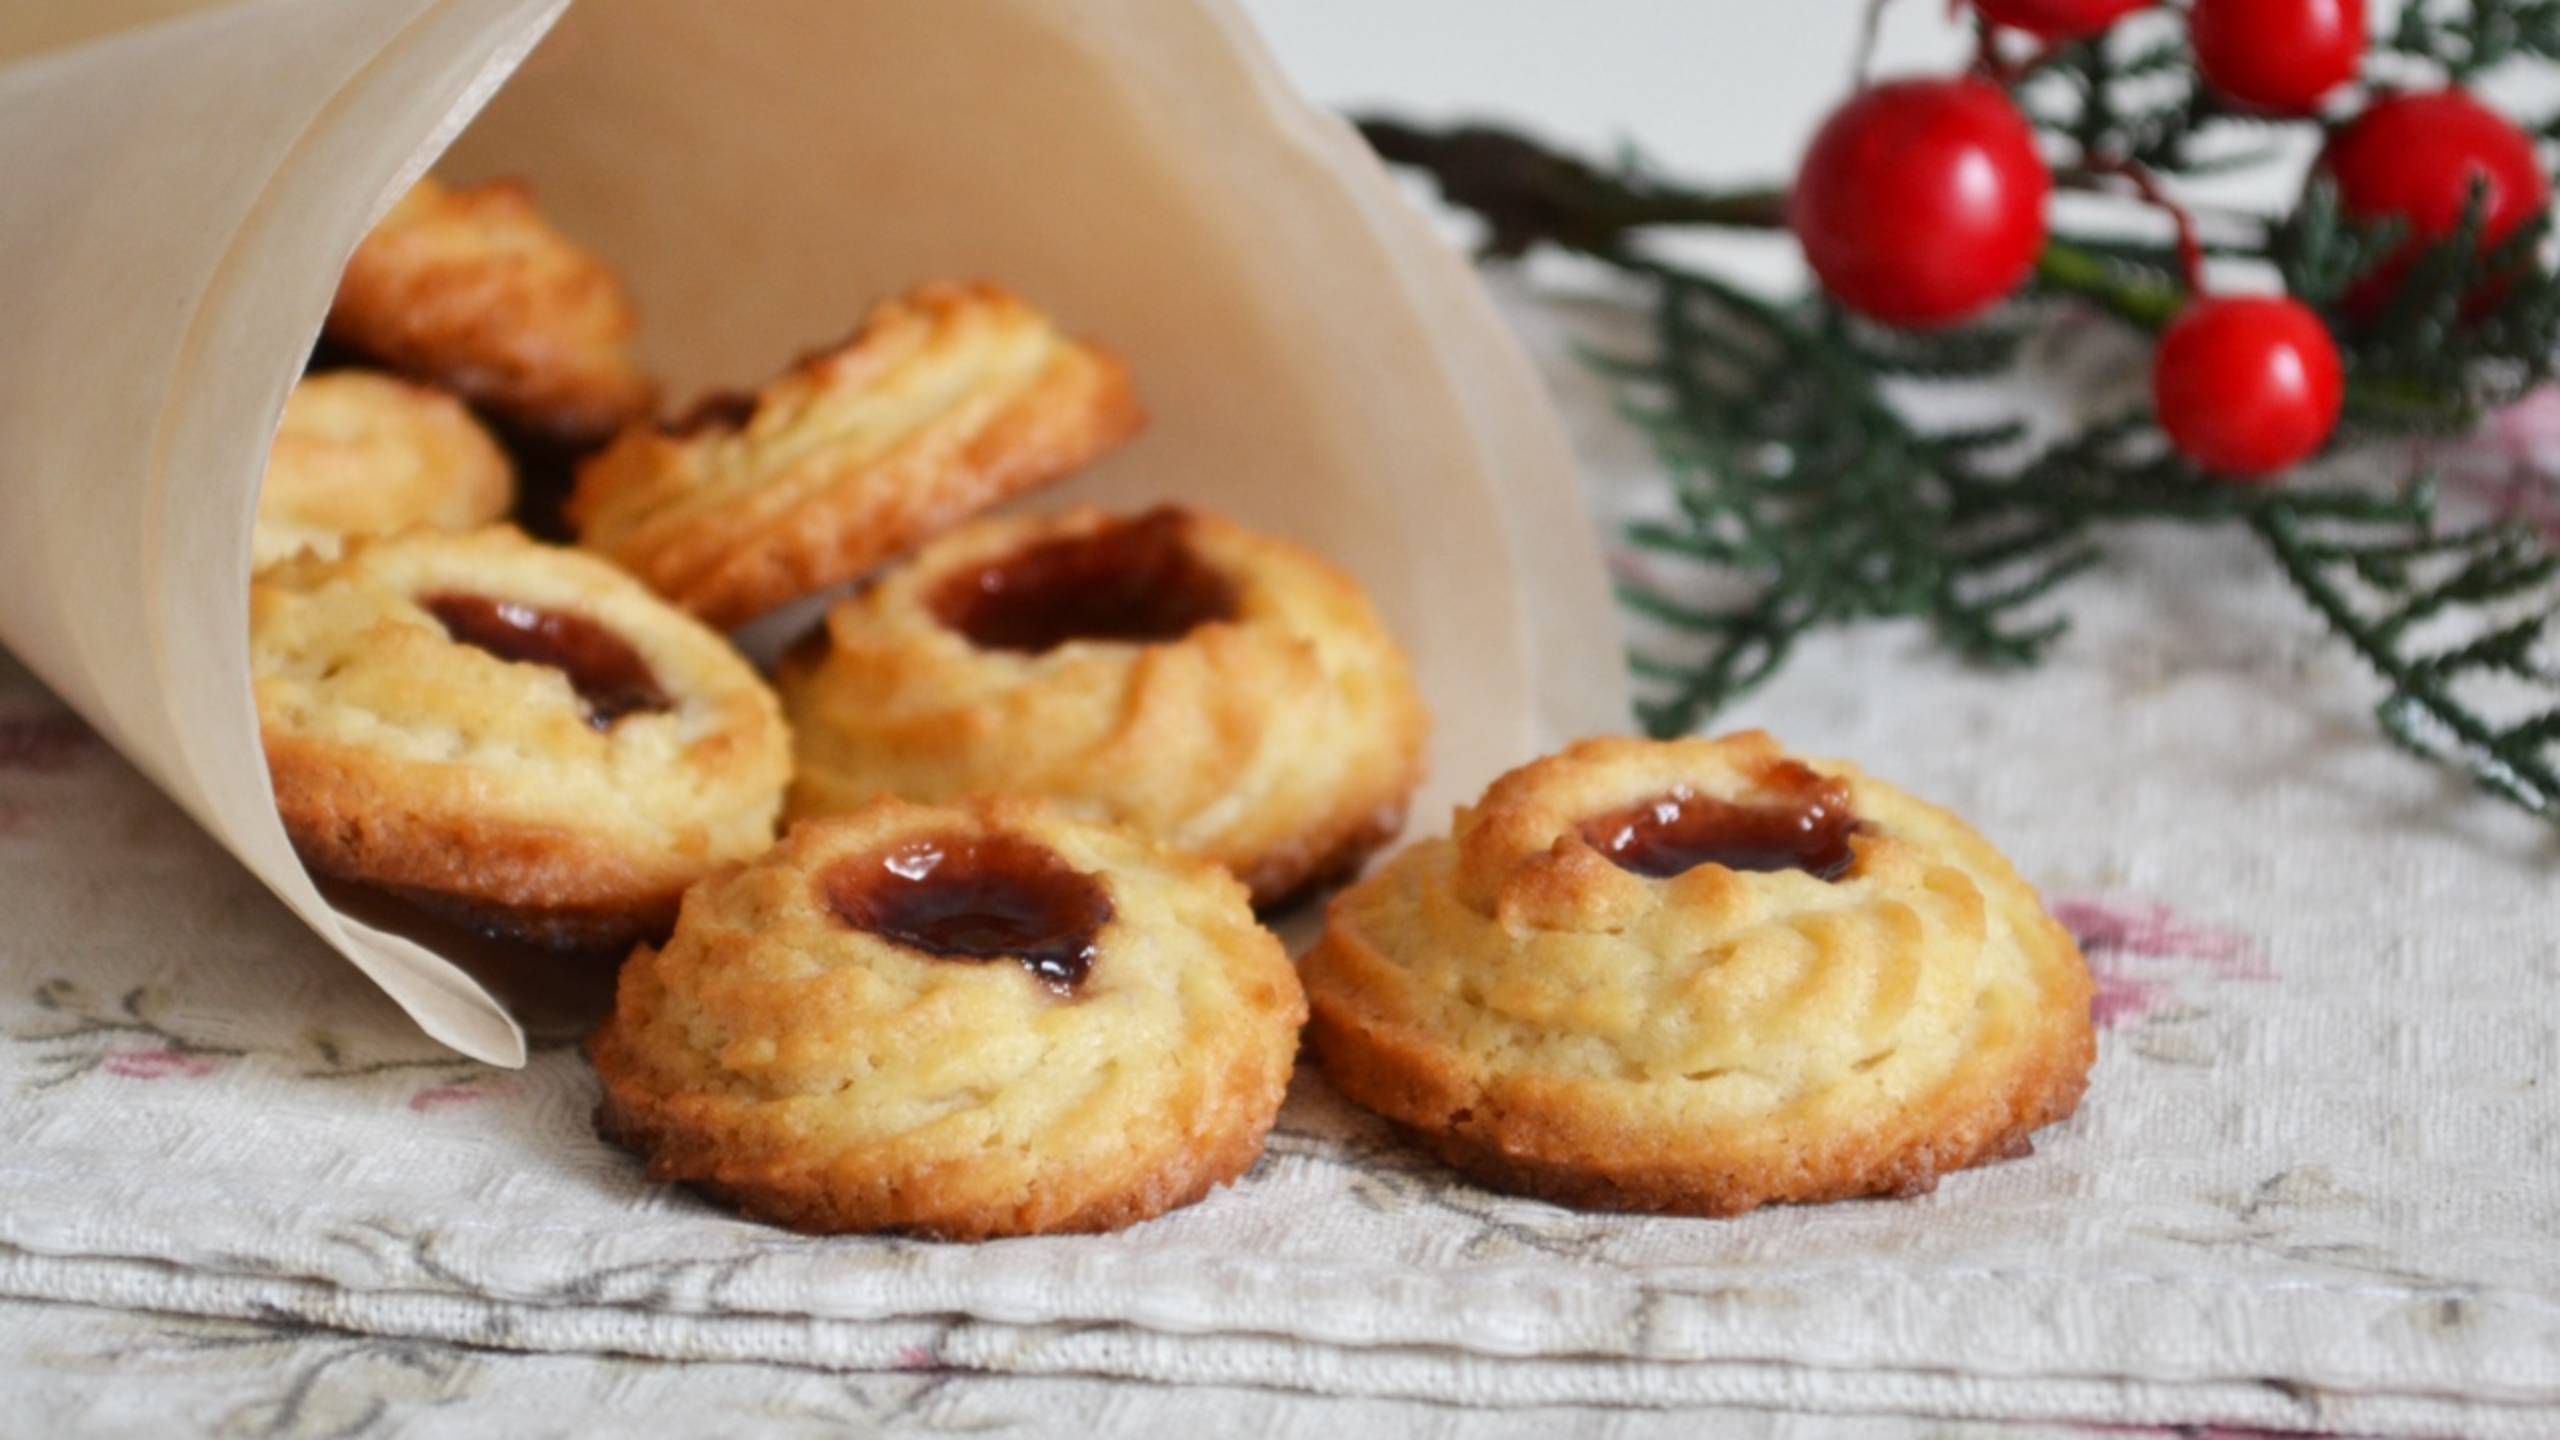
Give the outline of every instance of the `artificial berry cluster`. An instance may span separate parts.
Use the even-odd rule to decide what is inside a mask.
[[[2457,86],[2424,93],[2377,94],[2330,132],[2312,173],[2330,178],[2347,217],[2397,224],[2400,241],[2327,318],[2290,295],[2220,295],[2208,289],[2192,222],[2147,173],[2120,155],[2079,154],[2065,173],[2079,183],[2127,185],[2177,218],[2188,300],[2163,333],[2154,356],[2152,386],[2159,421],[2174,447],[2200,467],[2241,480],[2267,480],[2322,448],[2339,421],[2347,378],[2332,327],[2368,324],[2383,312],[2419,254],[2472,222],[2481,252],[2493,251],[2547,206],[2552,192],[2528,133]],[[1789,198],[1788,219],[1823,287],[1845,307],[1887,325],[1927,329],[1960,323],[2016,292],[2035,271],[2047,239],[2045,208],[2056,177],[2007,87],[2022,70],[2004,60],[1997,36],[2015,30],[2051,46],[2094,37],[2153,0],[1970,0],[1987,25],[1981,59],[1971,75],[1903,79],[1864,86],[1827,119],[1807,152]],[[2267,116],[2313,117],[2354,84],[2368,35],[2365,0],[2194,0],[2185,17],[2200,79],[2225,103]],[[2494,304],[2504,287],[2494,279],[2469,296],[2474,315]]]

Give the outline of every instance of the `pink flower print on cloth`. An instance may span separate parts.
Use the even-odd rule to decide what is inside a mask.
[[[2268,983],[2276,978],[2257,940],[2235,930],[2184,920],[2164,904],[2065,899],[2052,907],[2055,917],[2077,937],[2096,983],[2091,1015],[2102,1029],[2127,1032],[2137,1053],[2172,1063],[2210,1064],[2211,1046],[2198,1023],[2212,1016],[2211,995],[2222,983]]]

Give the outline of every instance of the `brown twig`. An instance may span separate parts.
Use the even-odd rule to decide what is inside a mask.
[[[2204,253],[2192,213],[2171,196],[2147,168],[2131,162],[2105,156],[2091,155],[2083,161],[2086,171],[2126,179],[2142,200],[2169,215],[2174,224],[2181,275],[2191,293],[2204,294]]]

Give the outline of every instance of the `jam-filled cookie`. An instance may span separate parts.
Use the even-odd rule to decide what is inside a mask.
[[[621,972],[615,1009],[589,1044],[602,1085],[601,1130],[646,1158],[653,1177],[695,1183],[753,1216],[816,1232],[895,1230],[955,1239],[1115,1228],[1191,1203],[1257,1159],[1292,1072],[1305,999],[1286,955],[1229,876],[1127,831],[1080,822],[1038,801],[999,799],[939,808],[886,800],[844,817],[799,825],[765,858],[697,885],[664,948],[637,950]]]
[[[567,950],[620,949],[671,924],[682,889],[714,868],[769,846],[789,767],[789,741],[773,694],[726,642],[595,557],[536,545],[503,526],[463,535],[424,531],[351,544],[342,558],[299,557],[264,572],[252,586],[251,645],[254,688],[279,811],[297,850],[317,873],[370,885],[485,930]]]
[[[795,725],[798,765],[789,808],[794,817],[839,812],[886,793],[933,802],[993,790],[1052,796],[1093,817],[1124,823],[1235,871],[1264,906],[1347,872],[1397,830],[1420,768],[1427,721],[1404,657],[1353,580],[1302,548],[1203,513],[1164,507],[1130,518],[1086,508],[1048,518],[989,518],[955,531],[830,612],[823,634],[788,657],[779,680]]]
[[[931,284],[877,307],[848,341],[805,358],[753,396],[713,396],[671,426],[633,429],[581,467],[567,513],[581,543],[611,557],[686,609],[724,628],[858,575],[980,509],[1066,474],[1118,446],[1144,421],[1122,365],[1104,352],[1063,335],[1049,319],[1000,286]]]
[[[329,341],[374,363],[458,394],[521,436],[570,449],[589,449],[650,412],[654,392],[631,353],[636,313],[621,278],[604,262],[565,237],[539,213],[521,181],[495,180],[456,189],[429,178],[420,180],[359,244],[343,275],[324,330]]]
[[[1458,818],[1455,835],[1411,846],[1333,904],[1326,933],[1304,964],[1315,1053],[1344,1095],[1406,1126],[1456,1167],[1492,1185],[1592,1207],[1723,1216],[1770,1204],[1928,1191],[1941,1173],[2027,1151],[2030,1133],[2073,1112],[2092,1061],[2091,980],[2074,942],[2002,856],[1959,819],[1841,763],[1793,759],[1765,734],[1708,740],[1593,739],[1507,774]]]
[[[514,476],[505,452],[460,402],[448,394],[370,371],[342,370],[310,375],[297,384],[286,403],[263,478],[253,543],[253,561],[259,568],[306,550],[333,557],[347,537],[385,534],[419,526],[451,530],[474,529],[502,517],[513,502]]]

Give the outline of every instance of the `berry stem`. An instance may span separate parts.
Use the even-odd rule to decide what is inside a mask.
[[[2192,213],[2162,187],[2155,176],[2144,166],[2112,157],[2091,154],[2084,158],[2083,168],[2095,174],[2116,176],[2130,183],[2140,199],[2165,213],[2173,220],[2181,275],[2190,293],[2205,294],[2203,250]]]
[[[2164,327],[2185,304],[2189,293],[2185,286],[2140,277],[2128,267],[2062,238],[2049,240],[2037,263],[2037,277],[2047,288],[2075,295],[2138,327],[2155,331]]]
[[[1977,26],[1977,38],[1974,71],[2004,89],[2013,89],[2022,81],[2052,63],[2071,43],[2061,39],[2043,40],[2021,59],[2012,60],[2003,54],[1998,40],[1999,28],[1988,23]]]
[[[1853,54],[1851,77],[1852,88],[1863,88],[1869,81],[1874,57],[1879,43],[1884,12],[1893,0],[1868,0],[1863,13],[1860,32]]]

